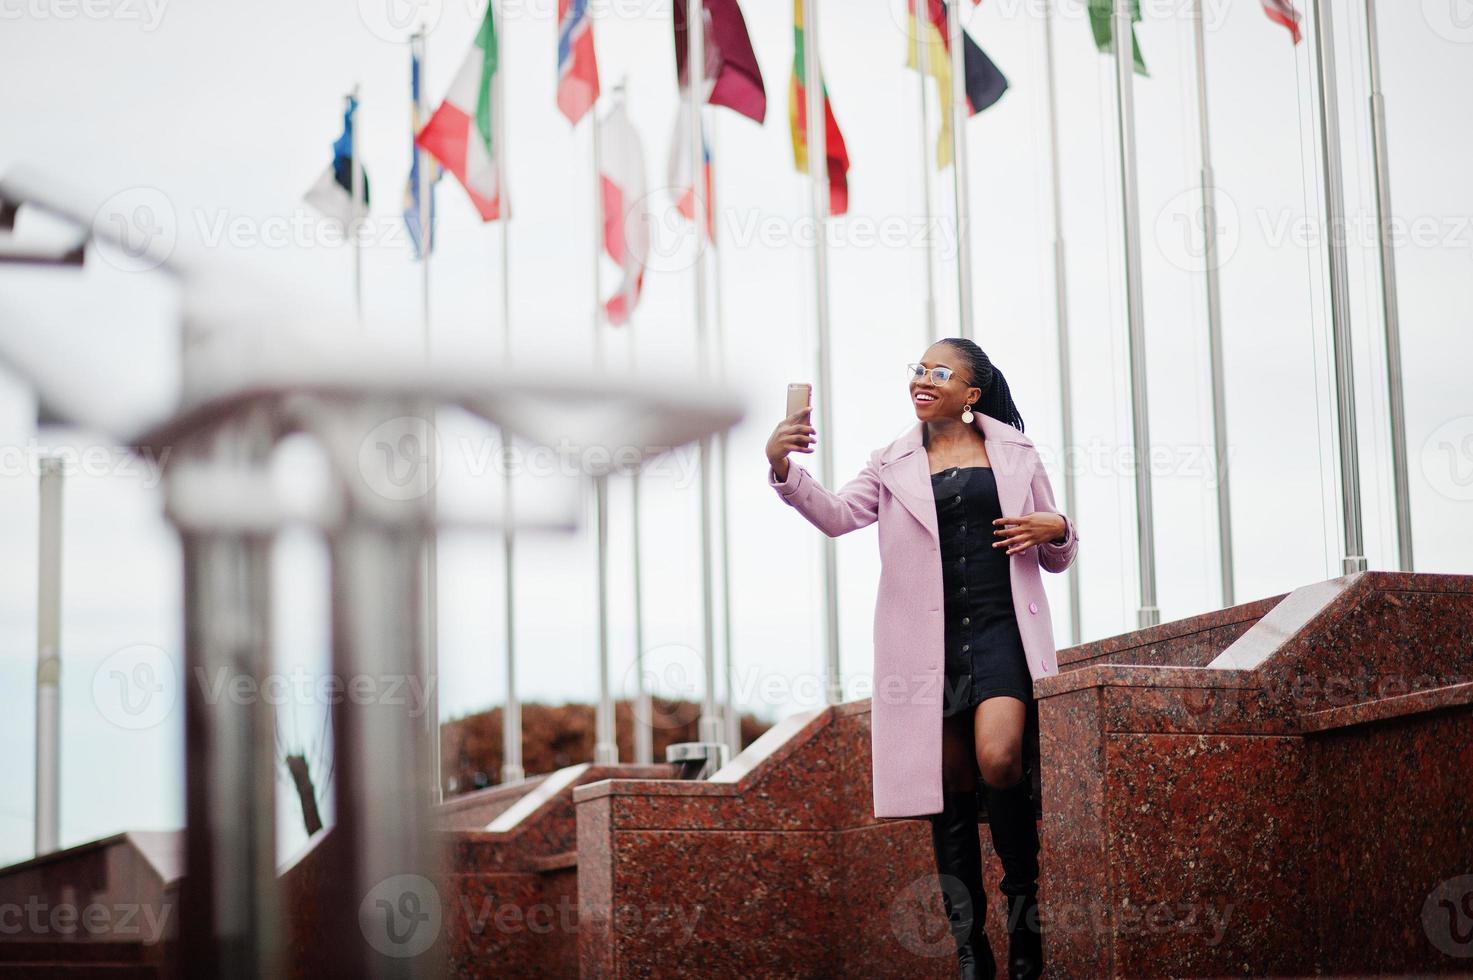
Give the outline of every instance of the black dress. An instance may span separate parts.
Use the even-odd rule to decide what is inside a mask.
[[[952,467],[932,475],[943,571],[945,639],[943,718],[952,715],[997,695],[1013,696],[1032,706],[1032,682],[1017,623],[1010,582],[1010,560],[1005,548],[994,548],[994,520],[1002,516],[993,470],[985,466]]]

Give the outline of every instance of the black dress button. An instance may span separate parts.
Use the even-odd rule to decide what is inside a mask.
[[[961,621],[963,626],[971,624],[969,617],[963,617]]]
[[[960,565],[961,564],[965,564],[966,560],[966,556],[962,556],[959,560]]]
[[[962,499],[961,495],[956,495],[953,499],[955,503],[960,503]]]

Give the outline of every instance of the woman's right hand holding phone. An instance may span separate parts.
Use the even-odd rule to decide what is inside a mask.
[[[787,456],[792,451],[811,453],[816,439],[815,428],[809,423],[813,406],[809,405],[783,419],[774,430],[766,445],[766,454],[773,471],[779,482],[787,479],[789,467]]]

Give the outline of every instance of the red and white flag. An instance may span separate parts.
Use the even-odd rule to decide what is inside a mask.
[[[605,302],[605,313],[609,323],[619,325],[626,323],[639,299],[650,247],[650,232],[646,209],[647,188],[644,153],[637,133],[627,115],[621,98],[597,124],[600,144],[600,178],[604,251],[623,270],[623,280],[617,292]]]
[[[677,111],[668,159],[667,184],[675,201],[678,212],[687,220],[694,222],[696,215],[697,182],[691,176],[691,148],[687,89],[682,89]],[[703,201],[706,218],[707,237],[714,242],[714,213],[712,209],[712,164],[709,145],[703,126],[702,139],[702,172],[699,195]]]
[[[1293,5],[1292,0],[1261,0],[1263,8],[1269,19],[1283,26],[1290,31],[1294,44],[1299,44],[1302,38],[1300,27],[1301,16]]]
[[[498,147],[493,145],[493,120],[501,111],[499,85],[494,83],[498,65],[498,47],[492,5],[488,4],[486,14],[475,40],[442,103],[416,138],[415,143],[433,156],[461,182],[484,222],[507,216],[508,209],[503,207]]]
[[[576,124],[598,98],[600,91],[594,38],[588,0],[559,0],[557,105],[571,124]]]

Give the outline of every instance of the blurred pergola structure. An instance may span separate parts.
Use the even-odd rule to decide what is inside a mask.
[[[433,361],[375,348],[354,329],[332,329],[285,304],[271,308],[270,291],[241,285],[227,271],[166,256],[159,261],[184,289],[180,402],[169,417],[136,431],[117,431],[73,389],[70,372],[44,370],[21,353],[27,331],[45,326],[0,319],[0,356],[34,387],[47,417],[100,430],[163,468],[166,515],[182,539],[186,676],[227,677],[223,686],[186,683],[186,874],[181,897],[180,956],[187,977],[256,977],[282,974],[283,932],[275,866],[275,723],[268,700],[211,696],[242,678],[256,691],[272,670],[270,543],[284,525],[305,523],[321,531],[330,552],[332,672],[340,680],[424,675],[426,668],[420,559],[426,538],[450,527],[501,528],[500,508],[460,516],[429,505],[429,475],[406,475],[429,442],[436,410],[457,408],[520,438],[577,452],[579,473],[596,479],[724,430],[741,418],[738,395],[722,387],[566,370],[552,378],[510,372],[481,351],[447,351]],[[435,888],[439,858],[428,834],[431,797],[425,778],[432,730],[403,703],[344,697],[333,708],[336,861],[327,878],[351,900],[327,914],[330,947],[344,977],[439,976],[447,964],[437,948],[412,957],[386,957],[365,939],[390,926],[391,904]],[[0,207],[11,229],[18,210],[37,206],[74,224],[83,239],[59,253],[3,246],[14,262],[78,265],[106,225],[82,197],[32,178],[0,177]],[[329,488],[305,506],[279,499],[269,466],[281,440],[302,434],[315,441],[329,465]],[[270,346],[243,342],[242,307],[259,315],[263,296],[276,326]],[[577,508],[572,508],[554,527],[576,528]]]

